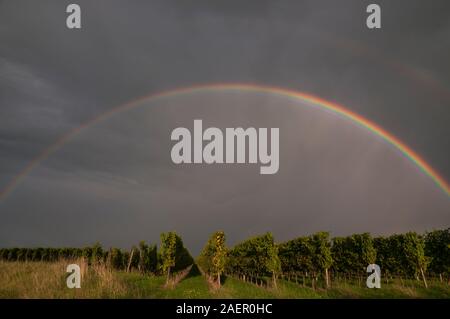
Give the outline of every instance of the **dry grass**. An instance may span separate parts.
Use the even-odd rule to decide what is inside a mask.
[[[84,260],[80,259],[81,260],[63,261],[49,263],[43,262],[0,262],[0,298],[119,298],[127,294],[126,287],[114,272],[107,269],[104,265],[99,264],[88,266]],[[81,289],[69,289],[66,284],[66,279],[69,274],[66,271],[66,266],[73,263],[78,264],[81,269]]]

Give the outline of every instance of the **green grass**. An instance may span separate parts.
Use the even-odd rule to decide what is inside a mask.
[[[368,299],[373,298],[450,298],[450,285],[438,282],[432,282],[428,289],[424,287],[422,282],[418,282],[413,280],[408,280],[401,283],[397,281],[387,284],[382,284],[380,289],[370,289],[364,286],[360,286],[356,283],[352,284],[341,282],[333,282],[330,289],[318,288],[315,290],[290,282],[284,281],[280,281],[277,296],[283,298],[364,298]]]
[[[215,297],[222,298],[273,298],[273,295],[270,290],[257,286],[253,284],[247,283],[231,277],[226,277],[221,288],[216,291]]]
[[[211,296],[207,282],[199,272],[196,266],[194,265],[188,275],[183,279],[173,288],[168,288],[164,287],[165,281],[165,277],[159,276],[144,276],[138,273],[126,273],[122,272],[118,273],[119,278],[127,288],[128,293],[123,297],[132,298],[211,298]]]
[[[0,262],[0,298],[248,298],[252,299],[259,298],[450,298],[450,284],[430,280],[428,289],[424,288],[422,283],[416,280],[392,281],[388,284],[382,284],[382,289],[371,289],[361,286],[356,282],[351,284],[333,281],[330,289],[321,288],[324,284],[319,284],[317,289],[284,280],[279,280],[277,289],[262,287],[230,277],[224,277],[222,286],[218,289],[210,286],[206,280],[200,273],[195,265],[191,269],[188,275],[172,288],[165,287],[165,277],[145,275],[134,272],[128,273],[124,272],[110,271],[103,266],[89,267],[82,265],[83,276],[81,289],[68,289],[65,284],[66,276],[65,269],[67,262],[50,263],[38,262]]]

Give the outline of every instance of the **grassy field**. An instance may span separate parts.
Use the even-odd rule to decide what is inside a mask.
[[[356,285],[334,282],[331,289],[314,289],[290,282],[280,280],[277,288],[264,288],[229,277],[225,278],[222,287],[218,289],[211,287],[206,280],[200,273],[195,265],[191,268],[190,272],[173,287],[165,287],[165,278],[158,276],[148,276],[133,272],[128,273],[115,271],[111,272],[103,266],[88,267],[81,265],[82,276],[81,289],[67,289],[66,284],[66,274],[65,269],[67,262],[48,263],[42,262],[0,262],[0,298],[450,298],[450,285],[435,281],[430,283],[429,288],[425,289],[421,283],[413,280],[401,283],[397,282],[382,285],[382,289],[370,289]]]

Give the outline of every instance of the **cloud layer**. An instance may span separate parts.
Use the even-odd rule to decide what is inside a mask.
[[[67,1],[0,1],[0,188],[5,187],[26,164],[62,134],[97,115],[134,98],[163,90],[203,83],[250,82],[305,91],[342,104],[377,123],[400,138],[420,154],[449,181],[450,175],[448,163],[450,104],[450,4],[446,1],[378,1],[382,8],[382,30],[372,31],[364,26],[366,1],[258,1],[176,1],[126,2],[120,1],[78,1],[82,9],[82,30],[72,31],[65,27]],[[208,232],[224,227],[232,242],[259,231],[272,230],[281,239],[321,229],[338,234],[360,231],[388,232],[449,226],[448,200],[407,161],[386,145],[360,129],[322,113],[310,113],[303,107],[269,96],[227,95],[218,94],[169,99],[154,109],[144,107],[87,130],[34,171],[12,196],[0,204],[0,245],[60,244],[77,245],[99,240],[108,244],[127,246],[141,239],[157,240],[160,230],[176,229],[183,233],[194,250],[198,250]],[[282,139],[280,173],[269,181],[258,176],[256,167],[173,167],[170,161],[170,130],[181,124],[188,126],[197,115],[215,126],[232,127],[236,125],[279,126]]]

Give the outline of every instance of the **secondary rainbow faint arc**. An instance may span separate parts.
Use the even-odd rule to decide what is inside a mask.
[[[450,187],[446,180],[437,173],[428,163],[409,147],[393,135],[374,123],[360,115],[355,113],[340,105],[309,94],[293,90],[269,86],[252,84],[232,84],[210,84],[193,86],[174,89],[144,96],[121,105],[106,112],[102,113],[68,132],[60,137],[52,144],[47,147],[23,168],[10,182],[7,186],[0,191],[0,200],[5,199],[34,168],[53,153],[60,148],[81,131],[88,127],[106,119],[115,114],[123,112],[138,106],[144,101],[203,91],[230,90],[268,93],[291,98],[297,100],[308,102],[347,118],[372,132],[394,146],[419,168],[423,172],[432,179],[437,186],[450,198]]]

